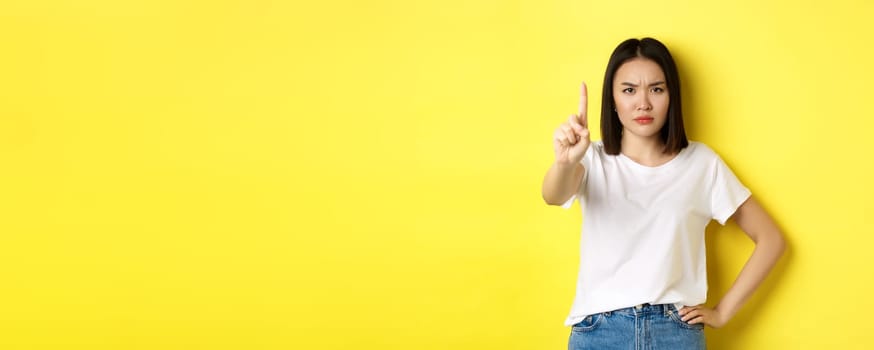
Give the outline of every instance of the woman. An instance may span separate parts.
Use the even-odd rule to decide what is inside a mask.
[[[785,243],[775,223],[715,152],[702,143],[688,141],[684,132],[677,68],[667,48],[654,38],[628,39],[617,47],[610,58],[605,76],[601,112],[601,141],[591,142],[587,125],[587,91],[583,83],[579,115],[573,115],[554,132],[555,161],[546,174],[542,190],[547,204],[568,206],[579,197],[584,216],[581,243],[581,258],[575,300],[565,325],[572,326],[568,349],[705,349],[704,325],[719,329],[730,320],[767,275],[785,249]],[[707,289],[704,232],[711,218],[723,225],[731,217],[756,244],[754,252],[732,286],[715,307],[704,306]]]

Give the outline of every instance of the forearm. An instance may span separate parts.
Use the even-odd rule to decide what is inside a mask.
[[[581,163],[567,164],[563,164],[555,162],[548,170],[543,182],[542,191],[542,195],[546,203],[553,205],[560,205],[566,202],[578,190],[585,170]]]
[[[758,241],[754,250],[749,259],[735,281],[732,286],[719,302],[715,309],[724,316],[726,321],[730,319],[740,310],[743,305],[766,277],[784,252],[786,244],[780,233],[776,231],[776,234],[767,235]]]

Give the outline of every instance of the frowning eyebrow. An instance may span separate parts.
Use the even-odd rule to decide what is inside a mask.
[[[658,85],[662,85],[666,83],[663,81],[659,81],[649,84],[649,87],[657,86]],[[624,82],[620,84],[623,85],[633,87],[638,87],[639,85],[628,82]]]

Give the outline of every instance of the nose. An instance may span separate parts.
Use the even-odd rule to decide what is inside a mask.
[[[647,111],[651,109],[652,107],[648,93],[643,93],[641,99],[638,103],[637,109]]]

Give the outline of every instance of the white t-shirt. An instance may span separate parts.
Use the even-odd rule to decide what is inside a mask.
[[[673,303],[678,308],[706,302],[707,283],[704,229],[712,218],[723,224],[751,194],[715,152],[704,144],[692,142],[668,163],[655,167],[644,166],[621,154],[614,156],[606,154],[602,142],[592,142],[581,162],[586,170],[579,192],[563,206],[569,208],[575,198],[579,198],[583,214],[580,263],[575,299],[565,326],[576,324],[588,315],[629,307],[644,303],[657,304]]]

